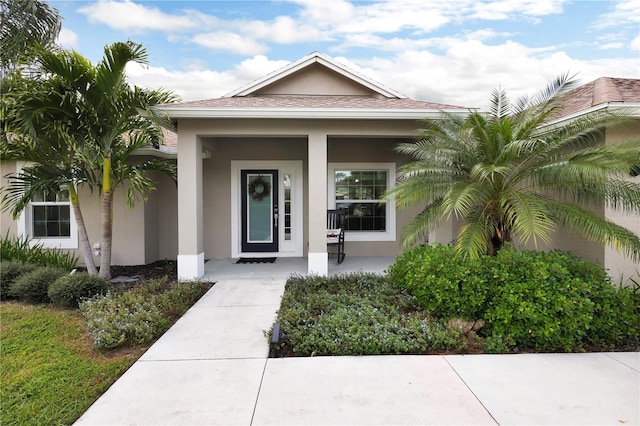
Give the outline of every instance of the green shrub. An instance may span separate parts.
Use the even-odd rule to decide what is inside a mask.
[[[58,278],[66,274],[64,270],[52,267],[38,267],[32,271],[22,275],[16,279],[9,292],[21,300],[32,303],[42,303],[49,302],[48,293],[49,286]]]
[[[287,346],[298,355],[345,355],[423,353],[431,350],[458,349],[463,345],[459,331],[449,329],[441,322],[433,320],[419,310],[413,299],[400,289],[379,276],[371,274],[353,274],[328,278],[315,276],[290,278],[286,283],[285,292],[277,318],[285,335],[280,349]]]
[[[475,320],[481,318],[486,306],[490,288],[486,271],[486,264],[481,261],[465,259],[457,255],[452,246],[434,245],[436,246],[420,246],[409,250],[398,256],[395,262],[388,270],[389,277],[397,285],[411,293],[422,307],[438,318],[462,318],[468,320]]]
[[[42,244],[32,244],[28,239],[22,238],[13,238],[9,236],[7,231],[4,237],[0,237],[0,258],[4,260],[12,260],[24,263],[32,263],[41,266],[49,266],[59,268],[69,272],[76,267],[79,258],[72,253],[58,249],[45,249]]]
[[[108,289],[108,284],[103,279],[96,275],[91,275],[85,272],[81,272],[73,274],[62,276],[50,285],[48,291],[48,296],[52,303],[60,306],[69,307],[77,307],[82,299],[87,299],[99,294],[104,294]]]
[[[617,291],[608,281],[597,285],[591,286],[587,295],[594,304],[594,317],[587,334],[587,341],[592,344],[611,348],[620,345],[637,343],[640,338],[640,285],[637,284],[631,287],[620,287]]]
[[[602,266],[561,251],[544,252],[519,251],[509,248],[501,250],[497,256],[482,256],[477,262],[459,258],[451,247],[435,246],[414,248],[399,256],[389,270],[389,276],[395,283],[409,291],[429,313],[438,318],[460,317],[471,320],[482,318],[486,323],[480,333],[486,337],[485,351],[500,353],[517,347],[541,351],[562,351],[581,350],[586,343],[610,347],[630,342],[637,342],[640,331],[640,290],[627,288],[616,291]]]
[[[518,252],[510,250],[501,250],[493,262],[492,273],[494,289],[494,295],[485,314],[486,327],[481,331],[488,334],[502,336],[506,345],[529,348],[539,351],[569,351],[581,348],[594,313],[594,304],[586,295],[592,283],[571,275],[566,265],[567,261],[574,261],[569,254],[558,252]]]
[[[150,281],[143,286],[122,292],[112,292],[103,296],[96,296],[80,303],[80,311],[87,320],[90,337],[95,347],[101,350],[107,350],[130,344],[142,344],[150,341],[161,335],[169,326],[178,313],[182,314],[191,306],[210,288],[210,284],[197,282],[171,283],[165,280]]]
[[[14,261],[3,261],[0,264],[0,300],[13,297],[11,293],[11,288],[17,278],[24,274],[32,271],[35,267],[33,264]]]

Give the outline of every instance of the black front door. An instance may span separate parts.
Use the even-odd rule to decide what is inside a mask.
[[[241,170],[242,245],[242,252],[278,252],[278,170]]]

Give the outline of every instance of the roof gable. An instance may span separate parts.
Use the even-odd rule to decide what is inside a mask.
[[[314,52],[305,57],[224,96],[229,97],[284,94],[289,95],[335,95],[340,94],[378,96],[389,98],[405,98],[404,95],[384,87],[378,83],[353,71],[338,63],[328,56],[318,52]],[[309,80],[314,80],[314,84],[309,84]],[[323,83],[318,86],[317,81]]]

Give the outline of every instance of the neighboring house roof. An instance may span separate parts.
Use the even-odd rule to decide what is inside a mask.
[[[562,105],[555,116],[556,119],[566,118],[597,109],[609,106],[619,106],[640,107],[640,79],[629,79],[619,78],[603,77],[581,86],[567,93],[562,102]]]
[[[321,53],[315,52],[307,56],[220,98],[189,102],[170,104],[160,106],[172,119],[183,118],[296,118],[319,119],[420,119],[438,117],[443,110],[454,113],[467,113],[469,108],[410,99],[363,76]],[[322,75],[329,84],[329,90],[324,92],[313,84],[313,79]],[[305,76],[313,76],[305,80]]]

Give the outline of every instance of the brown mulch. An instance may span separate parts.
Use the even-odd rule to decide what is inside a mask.
[[[161,260],[145,265],[123,266],[111,266],[111,275],[113,279],[120,276],[129,277],[140,277],[140,279],[149,280],[159,279],[166,276],[171,281],[177,280],[177,262],[169,260]]]

